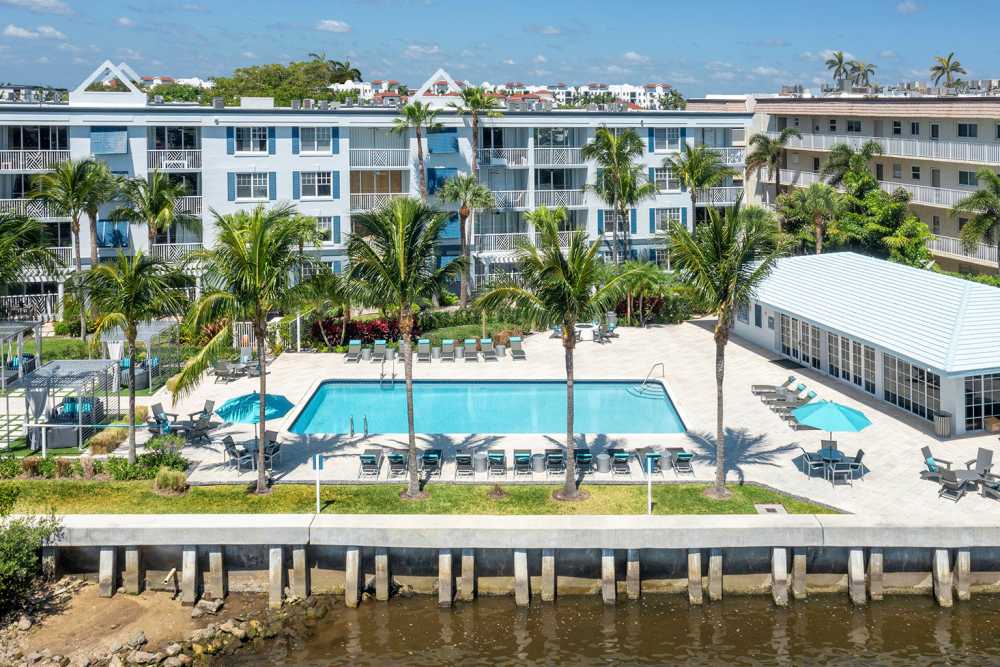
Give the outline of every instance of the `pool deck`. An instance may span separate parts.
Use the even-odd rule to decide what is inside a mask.
[[[777,355],[735,339],[727,348],[726,380],[727,476],[730,483],[752,481],[853,513],[939,517],[956,516],[970,512],[993,512],[1000,520],[1000,504],[971,493],[957,503],[937,498],[938,484],[918,478],[924,464],[919,449],[928,444],[935,455],[961,466],[976,455],[977,447],[997,448],[997,435],[980,434],[942,441],[934,437],[930,423],[901,411],[812,369],[790,369]],[[576,379],[643,379],[654,363],[663,362],[670,394],[688,430],[686,434],[587,436],[585,444],[596,453],[609,447],[682,446],[695,453],[695,476],[686,475],[683,480],[712,481],[715,461],[715,410],[714,347],[709,319],[677,325],[619,329],[620,336],[606,345],[583,340],[575,351]],[[358,452],[377,447],[406,450],[406,435],[335,437],[299,436],[286,431],[319,382],[326,379],[379,379],[380,365],[369,362],[347,364],[342,354],[284,353],[268,367],[268,392],[286,395],[298,408],[267,426],[282,431],[282,459],[274,468],[277,482],[308,482],[316,479],[309,460],[315,451],[328,456],[320,478],[325,482],[358,482]],[[751,384],[780,382],[791,372],[823,399],[834,400],[864,411],[873,424],[861,434],[834,434],[842,450],[852,456],[859,447],[865,450],[866,475],[849,486],[806,476],[797,466],[801,450],[816,451],[825,432],[791,430],[749,391]],[[508,355],[495,362],[415,363],[414,379],[565,379],[562,342],[543,333],[525,338],[526,361],[514,362]],[[468,451],[501,448],[511,454],[514,449],[531,449],[536,452],[561,445],[565,434],[503,436],[462,434],[417,435],[418,448],[441,448],[447,456],[457,449]],[[223,466],[220,438],[230,433],[239,441],[253,436],[250,426],[223,426],[212,445],[185,448],[184,454],[198,463],[189,480],[194,483],[250,482],[257,473]],[[257,389],[257,379],[242,379],[223,385],[210,377],[169,411],[184,413],[200,408],[205,399],[214,399],[217,406],[229,398]],[[593,474],[586,481],[645,481],[637,462],[633,462],[631,475]],[[514,483],[512,473],[505,479],[482,474],[461,481]],[[516,481],[557,482],[562,478],[538,473]],[[454,464],[448,462],[438,480],[454,481]],[[669,470],[654,481],[679,479]],[[396,363],[397,383],[402,380],[402,364]],[[380,479],[385,480],[388,468],[384,465]],[[144,403],[163,399],[161,394]]]

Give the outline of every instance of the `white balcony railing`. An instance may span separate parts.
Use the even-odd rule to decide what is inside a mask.
[[[567,206],[567,207],[584,205],[585,197],[585,192],[581,189],[569,189],[565,190],[535,190],[534,202],[535,206],[545,206],[550,207]]]
[[[479,154],[478,161],[480,165],[490,165],[512,167],[528,167],[528,148],[492,148],[490,149],[480,149]]]
[[[166,244],[156,244],[152,245],[150,255],[155,258],[167,262],[180,262],[192,252],[202,248],[202,243],[168,243]]]
[[[523,208],[527,206],[528,198],[528,191],[524,190],[501,190],[492,192],[494,199],[494,209]]]
[[[40,172],[50,170],[60,163],[70,159],[70,151],[66,150],[0,150],[0,172]]]
[[[402,148],[367,149],[351,148],[350,153],[350,167],[355,168],[406,168],[410,166],[410,149]]]
[[[562,147],[558,148],[535,148],[534,153],[535,165],[584,165],[585,161],[582,156],[582,149],[578,147]]]
[[[54,294],[38,294],[36,295],[18,295],[0,296],[0,319],[9,320],[40,320],[45,322],[52,321],[58,313],[58,296]]]
[[[74,266],[74,256],[72,247],[64,246],[62,247],[51,247],[49,248],[59,259],[64,266],[68,268]]]
[[[921,139],[894,137],[881,137],[841,134],[802,133],[802,138],[790,137],[787,148],[800,148],[806,150],[829,150],[835,145],[846,144],[856,149],[868,141],[874,141],[882,147],[883,154],[887,156],[935,160],[992,164],[1000,164],[1000,143],[996,143]],[[777,132],[768,132],[771,137],[779,136]]]
[[[41,200],[19,198],[17,199],[0,199],[0,214],[12,214],[28,216],[39,219],[64,219],[67,217],[54,214],[48,204]]]
[[[147,150],[147,168],[167,171],[174,170],[187,170],[202,169],[202,153],[200,149],[186,149],[184,150]]]
[[[709,150],[718,154],[724,165],[731,166],[742,166],[745,162],[745,156],[746,150],[742,147],[709,147]]]
[[[475,248],[477,252],[484,253],[513,253],[523,241],[534,242],[534,234],[529,232],[521,232],[519,233],[503,233],[481,234],[475,236]]]
[[[699,189],[696,193],[696,206],[732,206],[744,193],[744,187],[713,187]]]
[[[939,188],[894,181],[879,181],[880,188],[890,194],[899,189],[904,190],[910,194],[912,203],[948,208],[952,207],[972,193],[973,189],[963,190],[959,189]],[[782,169],[781,174],[782,185],[807,186],[822,179],[817,172]]]
[[[496,272],[488,274],[475,274],[473,281],[474,285],[473,290],[478,293],[494,285],[502,283],[511,282],[521,285],[523,281],[523,275],[519,272]]]
[[[927,244],[929,250],[935,253],[972,260],[996,266],[998,261],[996,245],[979,242],[973,247],[967,247],[960,238],[941,236],[933,236]]]
[[[202,196],[186,196],[178,199],[175,203],[174,209],[176,213],[192,215],[201,215],[203,210],[203,200]]]
[[[393,199],[406,197],[408,193],[373,193],[351,194],[351,210],[358,212],[370,211],[378,209],[386,205]]]

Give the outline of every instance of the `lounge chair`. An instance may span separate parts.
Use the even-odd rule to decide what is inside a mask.
[[[417,362],[431,362],[431,350],[430,339],[422,338],[417,341]]]
[[[627,475],[631,473],[630,461],[631,457],[630,453],[624,450],[618,449],[611,449],[607,451],[611,457],[612,474],[618,474]]]
[[[504,451],[500,450],[490,450],[487,455],[488,471],[488,475],[493,476],[506,476],[507,470],[506,456]]]
[[[209,417],[213,414],[215,402],[212,400],[206,400],[201,410],[187,414],[190,421],[194,421],[203,417]]]
[[[637,458],[643,471],[647,474],[662,474],[662,469],[661,462],[662,454],[654,448],[648,447],[637,452]]]
[[[514,450],[513,456],[514,466],[514,472],[515,476],[520,475],[533,475],[532,460],[532,454],[530,450]]]
[[[382,362],[386,360],[387,350],[387,342],[383,339],[373,341],[372,362]]]
[[[573,453],[576,470],[582,473],[589,473],[593,471],[593,455],[588,448],[575,448]]]
[[[956,502],[962,498],[966,493],[970,482],[958,480],[954,471],[949,470],[941,472],[940,479],[939,498],[945,498]]]
[[[345,361],[351,363],[356,363],[361,360],[362,352],[362,341],[357,339],[349,341],[347,354],[346,355]]]
[[[974,470],[980,477],[984,477],[990,473],[992,466],[993,451],[980,447],[977,452],[977,457],[966,462],[966,468],[969,470]]]
[[[383,455],[381,449],[368,449],[359,455],[359,478],[378,478],[382,465]]]
[[[927,469],[920,472],[921,479],[940,482],[942,472],[951,471],[952,462],[947,460],[937,458],[933,456],[929,447],[924,445],[921,450],[922,456]]]
[[[510,346],[510,352],[512,360],[526,360],[526,354],[522,345],[522,338],[516,336],[510,338],[509,342]]]
[[[215,376],[215,383],[221,382],[230,382],[239,378],[241,374],[237,369],[236,371],[228,361],[220,360],[213,363],[213,368]]]
[[[491,338],[485,338],[480,341],[481,346],[481,350],[484,361],[498,361],[498,357]]]
[[[566,468],[565,455],[561,449],[547,449],[545,453],[545,469],[547,474],[560,474],[565,472]]]
[[[464,339],[463,346],[463,361],[478,361],[477,340],[473,338]]]
[[[236,444],[231,436],[225,436],[222,441],[226,458],[226,465],[232,464],[236,466],[239,474],[242,470],[242,465],[246,463],[251,470],[254,464],[253,455],[246,449]]]
[[[475,475],[475,468],[474,470],[472,455],[465,453],[457,453],[455,456],[456,467],[455,476],[457,478],[461,476],[467,476],[471,477]]]
[[[761,400],[766,404],[778,402],[786,402],[796,400],[807,388],[805,384],[800,383],[793,388],[786,389],[772,393],[760,395]]]
[[[456,358],[455,341],[452,339],[445,339],[442,341],[441,362],[447,361],[454,362]]]
[[[408,472],[408,455],[399,453],[391,453],[386,456],[389,463],[389,476],[394,477],[405,476]]]
[[[781,401],[768,404],[772,410],[780,415],[789,413],[799,407],[801,407],[813,401],[817,396],[816,391],[809,391],[805,396],[800,398],[789,401]]]
[[[799,447],[802,452],[802,470],[808,477],[812,478],[814,472],[819,471],[825,478],[826,463],[819,454],[808,452],[803,448]]]
[[[752,394],[757,395],[772,394],[786,390],[796,381],[796,377],[793,375],[789,375],[784,383],[780,385],[752,385],[751,390]]]
[[[420,464],[421,472],[425,473],[427,477],[436,476],[440,476],[442,467],[442,453],[440,449],[432,449],[424,451],[420,455]]]
[[[677,475],[682,474],[694,474],[693,465],[693,454],[681,448],[671,448],[669,450],[671,461],[671,467]]]

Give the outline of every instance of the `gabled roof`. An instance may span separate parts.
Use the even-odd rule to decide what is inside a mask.
[[[127,104],[146,105],[146,94],[137,88],[133,80],[140,80],[132,69],[123,63],[119,66],[114,65],[111,61],[106,60],[96,69],[75,89],[69,93],[69,106],[98,106]],[[87,87],[99,80],[119,81],[128,91],[90,91]]]
[[[870,342],[900,356],[946,374],[968,374],[975,371],[1000,370],[1000,289],[970,281],[849,252],[781,258],[772,273],[757,289],[757,300],[837,333]]]

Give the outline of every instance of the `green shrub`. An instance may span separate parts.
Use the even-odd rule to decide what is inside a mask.
[[[110,457],[105,462],[105,469],[108,475],[115,481],[132,481],[151,478],[152,474],[147,476],[147,471],[142,468],[138,463],[135,464],[129,463],[127,459],[120,457]]]
[[[161,467],[156,474],[154,486],[159,493],[178,494],[184,493],[188,487],[186,476],[184,472],[172,469],[168,467]]]
[[[146,444],[146,449],[152,451],[157,451],[178,452],[185,444],[185,440],[183,436],[176,434],[163,434],[152,437]]]
[[[0,484],[0,613],[17,610],[22,606],[36,585],[41,573],[39,557],[42,545],[59,530],[59,523],[52,517],[29,519],[7,519],[17,499],[18,493],[16,488]]]
[[[56,471],[56,458],[51,456],[46,456],[46,457],[38,459],[38,469],[37,471],[40,476],[47,479],[51,479],[55,477]]]
[[[188,460],[175,451],[165,449],[145,452],[138,457],[137,463],[148,475],[145,479],[152,478],[156,470],[162,467],[166,467],[181,471],[186,471],[190,464]]]
[[[55,337],[43,337],[42,342],[42,352],[43,360],[74,359],[86,359],[90,356],[87,344],[77,338],[69,337],[69,334],[61,334],[57,329]]]
[[[11,479],[16,477],[22,472],[21,461],[17,458],[13,456],[2,456],[0,459],[0,479]]]

